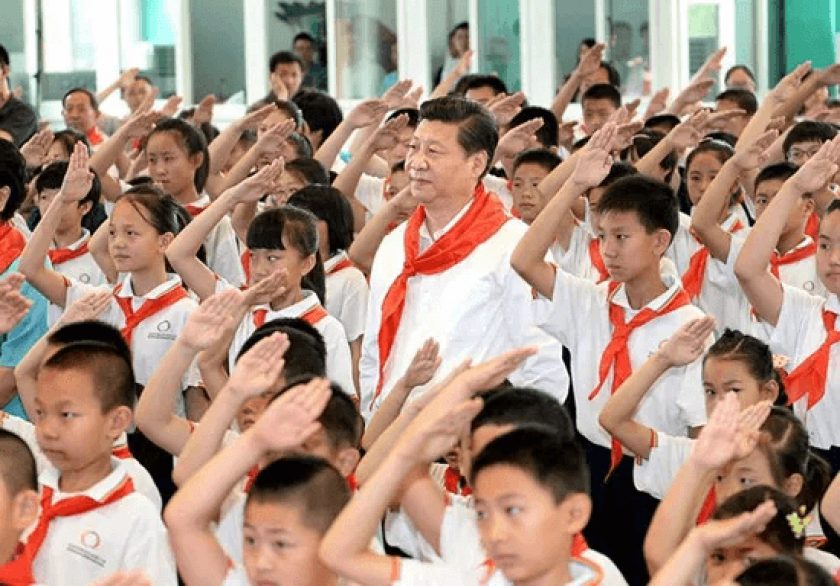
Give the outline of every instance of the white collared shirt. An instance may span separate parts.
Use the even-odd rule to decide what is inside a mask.
[[[91,252],[85,254],[60,264],[53,264],[54,269],[66,277],[77,280],[81,283],[95,286],[105,284],[107,280],[104,273],[94,259]],[[67,246],[66,249],[73,250],[77,250],[90,240],[90,232],[83,228],[83,234],[81,238],[75,242]],[[50,246],[51,251],[57,249],[54,242]]]
[[[336,318],[328,314],[317,322],[313,326],[324,338],[327,353],[326,358],[326,375],[348,394],[355,394],[355,385],[352,373],[350,351],[344,329]],[[249,337],[257,328],[254,321],[254,312],[258,310],[266,310],[265,323],[278,318],[298,318],[319,305],[318,297],[313,291],[303,290],[303,299],[285,308],[273,310],[267,305],[252,307],[237,327],[229,354],[229,363],[231,370],[234,368],[236,356]],[[222,279],[216,281],[216,293],[233,287]]]
[[[810,294],[825,297],[829,294],[819,278],[816,266],[816,258],[815,254],[792,263],[779,265],[779,278],[781,282],[801,289]],[[727,264],[731,264],[734,270],[734,264],[744,245],[745,237],[732,237],[730,247],[730,254]],[[813,244],[813,239],[807,235],[791,252],[804,248]]]
[[[324,262],[326,292],[325,307],[329,313],[340,321],[345,330],[346,337],[348,342],[353,342],[363,335],[367,311],[369,288],[364,274],[357,268],[352,266],[330,273],[333,267],[348,258],[346,252],[342,251]]]
[[[822,315],[824,309],[840,314],[840,301],[834,293],[826,299],[812,295],[796,287],[783,283],[783,300],[777,324],[770,342],[772,352],[784,355],[791,360],[785,369],[790,372],[817,350],[826,338],[826,331]],[[825,450],[840,445],[840,428],[837,424],[837,415],[840,411],[840,344],[834,344],[830,349],[825,394],[811,409],[807,411],[807,395],[794,404],[794,412],[804,423],[808,432],[810,446]]]
[[[609,397],[613,376],[612,368],[597,396],[590,400],[589,395],[598,385],[598,368],[604,351],[611,340],[613,330],[609,317],[608,281],[597,285],[558,269],[555,280],[553,299],[538,298],[533,305],[538,325],[568,347],[571,353],[573,382],[575,395],[577,428],[589,441],[606,448],[611,446],[610,435],[598,424],[598,415]],[[701,364],[698,360],[687,366],[671,369],[661,376],[640,403],[635,417],[640,423],[675,436],[685,436],[690,428],[706,424],[706,413]],[[635,371],[683,324],[704,315],[697,307],[689,304],[662,315],[633,331],[628,340],[631,365]],[[665,275],[664,281],[668,288],[664,293],[645,306],[656,311],[665,306],[680,289],[679,279]],[[640,311],[630,308],[623,283],[613,294],[612,301],[625,309],[625,324]]]
[[[461,262],[440,273],[415,276],[408,280],[405,304],[401,320],[384,372],[382,391],[373,404],[379,376],[379,359],[378,342],[382,303],[390,287],[402,270],[405,257],[404,239],[407,222],[400,225],[385,238],[377,251],[371,272],[369,309],[360,364],[361,394],[361,412],[367,420],[387,395],[396,380],[404,375],[415,354],[429,337],[440,343],[441,364],[431,382],[415,389],[416,396],[426,391],[466,358],[471,358],[474,364],[490,359],[510,349],[526,346],[537,346],[539,351],[509,377],[513,384],[534,387],[550,394],[563,403],[568,389],[568,375],[562,362],[560,344],[534,326],[528,310],[531,300],[530,288],[510,267],[510,255],[527,228],[522,222],[511,218],[491,237],[479,245]],[[432,239],[425,225],[420,228],[420,246],[431,245]],[[446,232],[445,228],[434,235],[438,238]],[[465,214],[471,202],[460,213]]]
[[[167,532],[158,513],[148,499],[135,491],[110,504],[78,515],[56,518],[51,521],[46,537],[33,563],[33,574],[38,581],[53,586],[88,584],[121,570],[143,570],[155,586],[177,585],[174,558],[168,542]],[[126,467],[122,461],[112,457],[112,473],[81,494],[100,501],[120,485],[127,475]],[[58,489],[59,473],[55,468],[48,468],[39,476],[40,484],[54,488],[53,503],[78,494],[64,494]]]
[[[183,327],[190,313],[198,307],[196,301],[189,296],[181,299],[145,320],[136,326],[132,335],[131,347],[134,372],[137,382],[142,385],[146,384]],[[182,283],[178,275],[170,274],[165,282],[151,290],[144,296],[133,296],[130,274],[126,274],[121,281],[120,297],[132,298],[132,306],[135,311],[139,309],[146,299],[156,299]],[[113,290],[109,287],[92,287],[71,279],[66,291],[65,308],[91,291]],[[97,319],[118,328],[125,327],[125,316],[116,299],[112,299],[107,309]],[[193,363],[183,378],[181,384],[182,389],[200,385],[200,377],[197,366]],[[183,396],[179,395],[177,414],[185,416]]]
[[[244,284],[246,280],[240,257],[240,253],[236,235],[230,219],[226,214],[205,237],[204,242],[207,258],[207,267],[233,285],[238,286]],[[202,208],[208,207],[212,203],[208,193],[203,193],[200,198],[190,205]]]

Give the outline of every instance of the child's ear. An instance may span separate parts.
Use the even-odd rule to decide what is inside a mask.
[[[803,475],[798,473],[794,473],[785,479],[782,484],[782,492],[793,498],[797,497],[801,492],[805,482]]]
[[[38,516],[39,510],[39,498],[38,493],[33,490],[23,490],[14,497],[12,503],[12,518],[13,528],[17,531],[23,531],[34,523]]]
[[[5,207],[7,202],[11,194],[11,190],[9,186],[2,186],[0,189],[0,211]]]
[[[356,448],[348,447],[340,450],[336,459],[337,468],[343,477],[348,477],[355,471],[361,456],[359,450]]]
[[[79,207],[82,216],[84,216],[88,214],[91,210],[93,205],[91,201],[87,201],[85,202],[80,204]]]
[[[575,493],[566,497],[563,502],[559,505],[562,510],[564,529],[568,534],[576,534],[581,532],[587,525],[591,515],[592,509],[592,502],[590,497],[584,493]]]
[[[310,273],[314,268],[317,262],[317,254],[311,254],[304,258],[303,260],[302,275],[306,275]]]
[[[159,245],[165,250],[174,239],[175,236],[170,231],[158,236],[159,240]]]
[[[654,251],[658,257],[662,257],[670,245],[672,237],[670,232],[664,228],[660,228],[654,232]]]
[[[197,152],[189,157],[190,162],[194,169],[200,168],[203,163],[204,159],[204,152]]]
[[[111,410],[108,416],[109,418],[109,424],[108,435],[112,437],[113,440],[115,440],[130,427],[133,419],[133,412],[128,406],[118,406]]]
[[[776,380],[772,379],[762,384],[759,390],[763,400],[769,400],[774,403],[775,403],[778,398],[779,394],[779,386]]]

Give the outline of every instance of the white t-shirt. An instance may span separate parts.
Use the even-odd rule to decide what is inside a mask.
[[[339,320],[344,328],[348,342],[353,342],[363,335],[366,317],[369,292],[367,281],[363,273],[354,266],[344,266],[350,261],[346,253],[343,250],[324,262],[326,291],[325,308],[331,315]]]
[[[210,269],[228,282],[236,286],[244,285],[246,280],[240,258],[240,254],[236,235],[229,217],[225,215],[207,235],[204,242],[207,258],[207,264]],[[205,209],[210,205],[211,201],[209,194],[203,193],[201,197],[189,206],[201,209]]]
[[[100,285],[105,284],[107,280],[102,270],[96,262],[90,252],[87,252],[82,255],[59,264],[53,261],[53,269],[65,276],[88,285]],[[65,248],[70,251],[76,251],[89,242],[91,236],[89,230],[82,228],[83,234],[80,239]],[[51,242],[50,250],[55,250],[55,244]]]

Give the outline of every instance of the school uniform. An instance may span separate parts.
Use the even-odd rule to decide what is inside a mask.
[[[526,346],[537,346],[539,351],[508,377],[514,385],[531,386],[553,395],[561,402],[565,400],[568,387],[568,375],[562,362],[560,344],[534,326],[527,309],[531,301],[530,288],[510,267],[510,255],[527,228],[522,222],[508,217],[500,203],[482,188],[477,188],[475,196],[447,225],[434,234],[430,235],[421,206],[409,220],[385,237],[376,254],[371,272],[369,308],[360,367],[362,415],[368,420],[385,398],[396,380],[404,375],[416,352],[428,338],[434,338],[441,346],[442,363],[431,382],[414,390],[419,395],[432,387],[466,357],[478,363],[511,349]],[[406,262],[406,233],[417,251],[414,262]],[[383,324],[383,310],[389,317]],[[411,273],[404,272],[404,267],[410,267]],[[386,357],[380,365],[380,354]]]
[[[637,489],[645,492],[658,499],[663,499],[678,471],[690,454],[695,441],[691,438],[669,435],[652,430],[651,448],[647,459],[637,458],[634,465],[633,474],[634,483]]]
[[[808,432],[810,446],[828,460],[835,474],[840,470],[840,431],[837,425],[837,414],[840,409],[840,355],[840,324],[837,317],[840,312],[840,300],[833,293],[826,299],[808,293],[791,285],[783,284],[783,300],[777,324],[770,342],[771,350],[790,358],[787,370],[786,391],[796,414],[803,421]]]
[[[682,276],[689,267],[692,255],[702,246],[694,237],[691,233],[691,216],[679,211],[678,227],[666,252],[665,256],[673,261],[679,274]]]
[[[159,514],[148,500],[134,490],[124,462],[112,457],[112,472],[83,493],[62,493],[59,488],[59,472],[53,468],[45,470],[38,480],[42,486],[41,511],[36,528],[29,534],[24,550],[24,556],[34,549],[33,573],[36,579],[51,586],[87,584],[121,570],[143,569],[154,585],[177,585],[174,558],[169,546],[166,531]],[[48,522],[41,546],[36,546],[44,521],[50,518],[53,510],[57,514]],[[93,505],[89,510],[74,515],[75,506]],[[84,497],[77,505],[76,497]]]
[[[66,247],[58,248],[52,242],[47,252],[54,269],[66,277],[82,283],[96,286],[106,284],[106,276],[94,259],[88,248],[91,235],[87,229],[83,228],[81,238]]]
[[[352,373],[350,351],[343,326],[321,306],[316,293],[303,289],[303,296],[301,300],[283,309],[272,310],[268,304],[259,305],[250,309],[236,330],[229,354],[229,363],[232,371],[235,365],[236,356],[246,341],[259,326],[272,320],[282,318],[300,318],[312,325],[323,337],[326,347],[326,375],[334,382],[340,385],[347,394],[355,394],[355,385]],[[216,293],[231,287],[224,279],[218,279],[216,285]]]
[[[226,215],[213,227],[204,239],[204,245],[207,257],[207,265],[210,269],[230,283],[237,287],[246,283],[245,274],[240,259],[240,253],[235,232],[230,218]],[[203,212],[210,205],[211,201],[209,194],[203,193],[199,199],[194,202],[184,206],[190,214],[194,217]]]
[[[121,330],[131,349],[134,374],[138,384],[145,386],[185,324],[190,313],[197,308],[197,304],[182,287],[181,280],[177,275],[169,274],[167,281],[156,287],[143,296],[135,296],[132,289],[131,274],[126,274],[112,290],[113,297],[109,305],[98,319]],[[87,293],[105,288],[86,285],[72,279],[67,281],[65,308]],[[181,389],[200,385],[200,375],[194,362],[181,380]],[[176,404],[176,415],[186,417],[183,396],[179,394]],[[157,310],[135,324],[137,318],[147,313],[144,308],[157,306]],[[130,318],[133,328],[126,327]]]
[[[595,283],[600,283],[610,278],[600,251],[600,241],[591,232],[586,223],[577,223],[572,231],[568,248],[564,249],[558,245],[556,251],[552,251],[556,263],[567,272]]]
[[[124,450],[119,449],[118,440],[115,444],[115,448],[112,454],[124,464],[127,474],[131,478],[136,492],[149,500],[159,513],[162,509],[162,500],[159,492],[150,474],[140,463]],[[22,419],[8,414],[4,416],[0,415],[0,428],[13,432],[26,442],[35,459],[37,469],[39,476],[47,470],[55,468],[52,463],[40,448],[37,439],[35,426],[31,423]]]
[[[386,191],[388,184],[386,178],[371,175],[364,173],[360,176],[354,195],[366,210],[366,221],[373,217],[384,205],[387,200],[386,195]]]
[[[326,292],[325,307],[328,313],[340,321],[345,331],[347,342],[353,342],[363,335],[367,311],[367,304],[369,292],[367,281],[363,273],[354,266],[345,252],[341,251],[324,262]]]
[[[794,248],[782,255],[774,253],[771,259],[769,269],[781,282],[798,288],[808,293],[825,298],[828,294],[826,289],[820,280],[816,266],[816,259],[817,243],[808,235]],[[734,269],[734,263],[743,248],[745,238],[732,238],[729,257],[727,263]]]

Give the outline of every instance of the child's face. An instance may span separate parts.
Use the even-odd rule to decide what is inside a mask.
[[[54,140],[50,146],[45,157],[44,164],[45,166],[53,162],[69,160],[70,155],[67,151],[64,144],[61,140]]]
[[[147,269],[157,262],[163,262],[163,255],[166,247],[172,238],[171,234],[160,235],[133,206],[143,207],[139,204],[133,204],[125,200],[117,201],[110,218],[109,229],[108,249],[118,272],[129,272]]]
[[[203,157],[200,153],[192,156],[188,155],[178,135],[172,132],[157,132],[149,139],[146,150],[147,154],[149,173],[156,185],[166,192],[177,198],[182,192],[194,189],[194,175],[201,163]]]
[[[772,473],[766,456],[762,449],[756,448],[748,456],[730,463],[719,472],[715,482],[715,497],[718,505],[730,497],[748,488],[758,485],[765,485],[773,487],[787,493],[784,487],[778,485]],[[796,493],[788,495],[794,497]]]
[[[790,212],[782,234],[790,234],[797,231],[802,232],[807,219],[813,211],[814,206],[813,199],[809,197],[801,197],[796,205]],[[760,217],[767,208],[780,189],[784,182],[782,179],[773,179],[763,181],[756,186],[754,201],[756,213],[756,217]]]
[[[511,192],[514,206],[518,209],[522,219],[526,224],[530,224],[542,210],[546,203],[545,199],[537,188],[540,182],[549,174],[549,170],[536,163],[523,163],[517,167],[512,180]]]
[[[292,584],[304,586],[324,584],[329,573],[319,560],[318,551],[322,535],[303,523],[299,510],[290,503],[264,502],[251,500],[246,507],[243,529],[243,560],[250,584]]]
[[[35,422],[38,445],[49,460],[64,475],[69,473],[82,474],[104,458],[109,459],[114,440],[124,431],[124,426],[115,409],[108,413],[102,413],[101,403],[95,393],[94,382],[88,373],[77,370],[66,370],[42,369],[38,376],[35,403]]]
[[[303,77],[302,69],[298,63],[294,62],[290,63],[281,63],[277,65],[272,73],[272,77],[278,78],[285,86],[288,92],[289,99],[296,94],[300,88]]]
[[[816,258],[817,270],[821,280],[828,290],[835,295],[840,295],[840,211],[835,211],[824,216],[821,221],[817,253]]]
[[[744,114],[727,119],[723,124],[722,122],[715,130],[725,131],[739,138],[741,133],[749,122],[751,118],[748,114]],[[716,111],[721,112],[739,109],[738,103],[730,100],[719,100],[716,104]]]
[[[130,111],[134,112],[142,103],[153,90],[153,87],[145,80],[137,79],[127,87],[124,93],[124,99],[130,110]]]
[[[600,129],[617,109],[612,101],[608,99],[586,99],[583,104],[583,118],[586,130],[591,134]]]
[[[735,546],[716,549],[709,556],[706,561],[707,583],[711,585],[726,583],[731,583],[742,572],[753,563],[758,560],[774,557],[780,553],[756,536],[752,535]]]
[[[407,126],[399,131],[397,143],[394,147],[383,152],[383,155],[389,167],[405,159],[409,144],[413,136],[415,128],[411,126]]]
[[[291,247],[285,249],[256,249],[251,251],[251,284],[255,284],[270,275],[281,269],[285,269],[287,273],[286,287],[287,291],[300,286],[301,279],[315,266],[315,255],[304,256],[297,250]]]
[[[743,361],[711,356],[706,359],[703,370],[703,379],[706,401],[706,413],[711,414],[719,403],[724,399],[727,393],[732,392],[736,393],[741,410],[763,400],[775,401],[779,391],[773,383],[762,384],[754,378]]]
[[[507,465],[495,465],[481,471],[475,480],[474,492],[477,523],[482,542],[489,556],[507,579],[515,583],[532,583],[558,572],[566,573],[572,536],[584,527],[589,516],[589,506],[581,507],[581,500],[589,501],[585,495],[572,495],[558,504],[548,490],[519,468]]]
[[[465,97],[470,100],[477,102],[483,105],[486,104],[497,95],[496,91],[490,86],[479,86],[481,87],[471,88],[465,93]]]
[[[708,187],[720,170],[723,165],[716,154],[709,152],[703,152],[693,157],[687,176],[687,187],[688,195],[692,205],[697,205]]]
[[[790,146],[787,153],[785,153],[788,162],[801,166],[816,154],[820,149],[822,145],[821,141],[816,140],[814,141],[810,141],[795,143]]]
[[[600,249],[606,267],[612,279],[621,282],[630,282],[654,266],[658,274],[660,260],[668,246],[670,239],[666,230],[658,230],[650,234],[641,223],[636,212],[630,211],[625,212],[609,211],[601,215],[599,237],[601,241]]]
[[[587,195],[590,217],[590,221],[591,227],[595,234],[598,234],[600,230],[600,214],[598,211],[598,205],[606,189],[605,187],[594,187],[589,190]]]
[[[285,379],[281,376],[278,381],[284,384],[275,384],[275,388],[266,391],[255,397],[253,397],[244,402],[237,414],[236,419],[239,431],[243,433],[251,427],[263,413],[270,402],[285,385]]]
[[[290,172],[284,172],[279,179],[279,185],[276,192],[271,195],[271,200],[275,206],[285,205],[293,194],[307,185],[306,180],[296,173]]]
[[[58,232],[63,232],[71,230],[79,230],[81,227],[81,221],[85,214],[90,210],[91,205],[88,201],[83,204],[79,205],[66,206],[58,227]],[[47,209],[59,191],[58,189],[45,189],[36,195],[35,202],[40,212],[42,217],[46,214]]]

